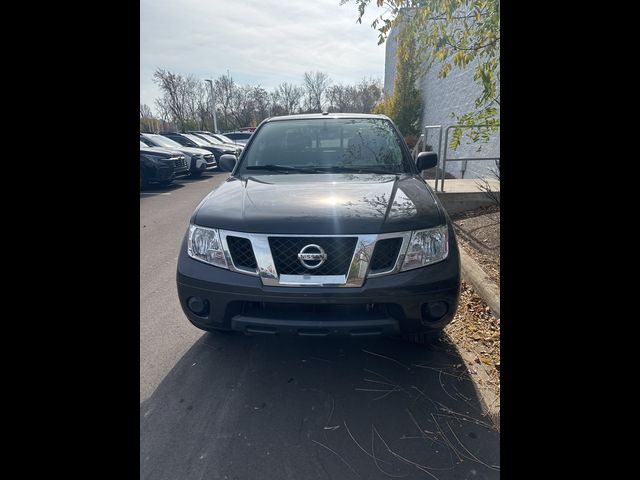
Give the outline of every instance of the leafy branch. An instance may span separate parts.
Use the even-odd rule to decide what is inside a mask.
[[[392,27],[399,27],[401,34],[414,36],[416,42],[415,57],[423,66],[423,73],[434,66],[438,66],[438,78],[444,79],[455,69],[474,68],[473,80],[481,86],[480,92],[474,103],[474,110],[456,118],[463,125],[483,124],[486,131],[482,134],[471,133],[471,139],[475,141],[484,140],[486,132],[494,131],[498,123],[498,111],[496,107],[500,105],[499,82],[500,48],[500,0],[353,0],[357,7],[358,13],[357,22],[361,23],[367,10],[375,8],[383,10],[370,25],[378,31],[378,44],[385,42]],[[352,0],[341,0],[341,6]],[[462,135],[459,128],[457,134]]]

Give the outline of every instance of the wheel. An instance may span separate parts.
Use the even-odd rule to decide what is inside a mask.
[[[410,343],[421,345],[433,345],[439,342],[442,336],[442,330],[436,330],[432,331],[415,333],[408,333],[402,334],[402,338],[406,341]]]
[[[148,186],[148,180],[143,170],[141,168],[140,173],[140,190],[143,190],[147,188]]]
[[[194,171],[196,172],[191,172],[191,178],[197,178],[201,177],[202,173],[202,171]]]

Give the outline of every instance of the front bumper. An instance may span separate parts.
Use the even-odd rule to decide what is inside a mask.
[[[189,174],[190,172],[188,168],[189,167],[185,168],[176,169],[175,174],[177,176],[184,176]]]
[[[214,159],[208,162],[207,162],[201,167],[201,171],[209,171],[213,170],[217,167],[217,163],[214,156]]]
[[[148,176],[148,181],[153,182],[166,182],[174,179],[175,175],[174,168],[170,166],[162,166],[153,170],[152,174]]]
[[[427,332],[444,328],[453,318],[458,304],[460,288],[460,267],[457,247],[451,248],[447,259],[436,264],[405,272],[367,279],[362,287],[277,287],[263,286],[260,278],[208,265],[190,258],[186,252],[186,243],[183,242],[178,260],[177,279],[178,296],[184,313],[192,324],[204,330],[237,330],[249,333],[280,333],[317,336],[338,335],[353,336]],[[428,313],[428,305],[443,301],[447,306],[445,314],[433,320]],[[191,297],[199,298],[208,307],[204,313],[197,315],[188,306]]]
[[[199,159],[192,159],[191,163],[190,172],[203,172],[210,171],[214,170],[217,166],[217,161],[215,160],[215,156],[212,155],[210,159],[206,159],[204,162]]]

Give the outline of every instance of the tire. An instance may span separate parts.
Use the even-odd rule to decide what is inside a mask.
[[[147,189],[149,184],[148,180],[144,172],[145,171],[141,169],[140,172],[140,189],[141,191]]]
[[[432,331],[415,333],[410,333],[402,334],[402,339],[410,343],[427,346],[437,344],[440,340],[442,336],[443,332],[442,330],[436,330]]]
[[[193,172],[190,174],[191,178],[192,178],[196,179],[201,177],[202,173],[202,171],[195,171],[197,172]]]

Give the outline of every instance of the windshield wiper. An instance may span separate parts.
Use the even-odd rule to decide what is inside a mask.
[[[318,171],[332,172],[347,173],[367,173],[380,174],[397,175],[398,173],[374,167],[360,167],[354,166],[350,167],[344,166],[330,166],[326,167],[317,167]]]
[[[282,165],[268,164],[267,165],[263,165],[247,166],[246,169],[249,170],[256,170],[279,171],[292,171],[303,172],[318,171],[313,167],[298,167]]]

